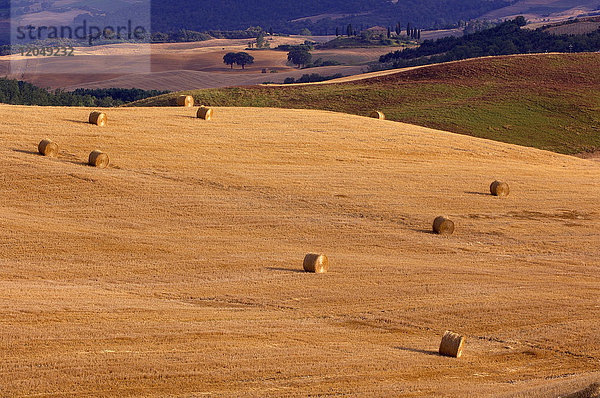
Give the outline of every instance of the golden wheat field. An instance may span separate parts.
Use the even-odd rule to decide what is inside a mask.
[[[105,128],[87,124],[90,109],[1,106],[0,113],[0,390],[2,396],[411,396],[520,396],[551,397],[576,391],[600,379],[600,228],[600,163],[383,120],[318,111],[215,107],[212,121],[196,120],[194,108],[139,108],[105,109],[108,119]],[[439,357],[437,351],[446,329],[466,336],[462,358]],[[325,253],[329,259],[328,274],[302,273],[303,257],[308,252]],[[447,214],[457,225],[453,236],[430,234],[434,217]],[[104,170],[87,166],[88,154],[96,148],[110,155],[111,165]],[[58,158],[37,155],[38,143],[46,137],[59,144]],[[490,183],[497,179],[510,183],[510,196],[500,199],[489,194]]]

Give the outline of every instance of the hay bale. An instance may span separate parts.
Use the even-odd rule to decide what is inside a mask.
[[[504,182],[499,181],[495,180],[490,186],[490,191],[492,195],[500,197],[505,197],[509,195],[510,189],[508,184]]]
[[[319,254],[309,253],[304,257],[303,267],[305,272],[318,273],[326,273],[328,269],[328,259],[325,255]]]
[[[194,99],[192,96],[186,95],[180,95],[177,99],[176,104],[177,102],[177,106],[192,107],[194,106]]]
[[[38,148],[38,150],[41,155],[51,157],[55,157],[58,153],[58,145],[50,140],[48,139],[44,139],[39,143]]]
[[[446,216],[439,216],[434,219],[433,225],[433,231],[438,234],[449,235],[453,234],[455,227],[453,221]]]
[[[95,111],[90,113],[89,119],[89,123],[92,124],[100,126],[105,126],[107,121],[106,113]]]
[[[88,163],[91,166],[101,168],[106,168],[109,164],[109,159],[108,155],[98,150],[95,150],[91,152],[89,156]]]
[[[385,116],[383,112],[377,111],[372,111],[369,116],[372,118],[381,119],[381,120],[385,120]]]
[[[211,120],[213,112],[214,111],[210,108],[206,108],[208,107],[201,106],[198,110],[197,114],[197,118],[203,119],[209,121],[207,120]]]
[[[458,358],[462,355],[463,346],[464,346],[465,337],[453,332],[449,331],[445,331],[439,349],[439,354],[441,355],[453,357]]]

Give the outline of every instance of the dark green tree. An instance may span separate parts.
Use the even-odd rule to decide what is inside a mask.
[[[158,33],[153,33],[151,38],[153,43],[164,43],[169,41],[169,35],[161,32],[156,32]]]
[[[258,48],[259,49],[268,47],[268,43],[265,38],[264,36],[264,32],[261,31],[258,36],[256,40],[256,48]]]
[[[239,52],[235,54],[235,63],[245,69],[245,65],[249,65],[254,63],[254,57],[249,54],[245,52]]]
[[[296,48],[291,50],[288,54],[288,61],[289,61],[298,66],[298,68],[307,64],[311,62],[312,56],[308,50],[301,48]]]
[[[351,24],[350,23],[347,27],[347,35],[348,37],[352,36],[353,32],[353,28]]]
[[[223,56],[223,61],[226,65],[230,65],[231,67],[232,70],[233,68],[233,66],[236,62],[236,53],[232,52],[230,52]]]

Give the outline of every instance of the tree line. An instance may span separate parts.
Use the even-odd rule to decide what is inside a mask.
[[[284,80],[283,84],[305,83],[318,82],[330,80],[345,77],[340,73],[328,76],[323,76],[316,73],[311,74],[303,74],[300,78],[296,79],[293,77],[288,77]]]
[[[260,37],[262,35],[264,37],[265,31],[259,26],[252,26],[242,30],[213,30],[199,31],[187,29],[180,29],[173,31],[168,31],[164,32],[160,31],[154,31],[151,36],[152,43],[185,42],[192,42],[209,40],[214,38],[217,39],[252,39]],[[273,30],[271,27],[268,32],[272,35],[274,34]]]
[[[547,52],[591,52],[600,50],[600,29],[588,34],[578,35],[554,35],[539,29],[535,30],[521,29],[526,23],[525,17],[520,16],[512,20],[501,23],[495,27],[460,37],[447,37],[434,40],[426,40],[418,48],[408,48],[401,51],[391,52],[380,57],[379,61],[384,68],[395,68],[451,61],[484,56],[504,55]]]
[[[119,106],[131,102],[167,93],[168,91],[111,88],[109,89],[80,89],[70,92],[60,90],[50,91],[36,86],[30,83],[13,79],[0,78],[0,103],[19,105],[56,106],[110,107]]]
[[[393,30],[390,26],[388,26],[386,35],[388,39],[392,37],[392,31],[396,33],[396,36],[399,36],[405,32],[406,36],[412,39],[418,40],[421,38],[421,34],[422,30],[412,26],[410,22],[406,24],[406,30],[404,31],[403,27],[401,22],[397,22]],[[345,29],[340,29],[340,27],[335,27],[335,36],[337,37],[345,35],[349,37],[356,36],[360,33],[364,34],[363,28],[362,24],[359,30],[355,29],[355,28],[352,24],[348,24]]]

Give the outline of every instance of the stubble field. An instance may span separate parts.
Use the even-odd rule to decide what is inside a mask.
[[[0,389],[2,395],[95,396],[294,396],[347,394],[353,396],[554,396],[576,390],[599,379],[600,349],[596,338],[600,333],[598,200],[600,167],[597,162],[403,124],[323,111],[216,107],[213,121],[195,120],[192,108],[127,108],[107,110],[109,125],[101,128],[86,124],[89,109],[0,106],[0,184]],[[447,329],[467,335],[463,358],[453,359],[436,355],[442,333]],[[330,258],[330,272],[323,275],[300,273],[304,254],[323,251]],[[455,235],[445,238],[429,233],[434,216],[447,213],[458,225]],[[35,153],[38,142],[48,136],[62,147],[59,158],[44,158]],[[93,148],[109,153],[112,167],[101,170],[83,164]],[[507,180],[513,192],[504,200],[489,195],[489,183],[495,179]]]

